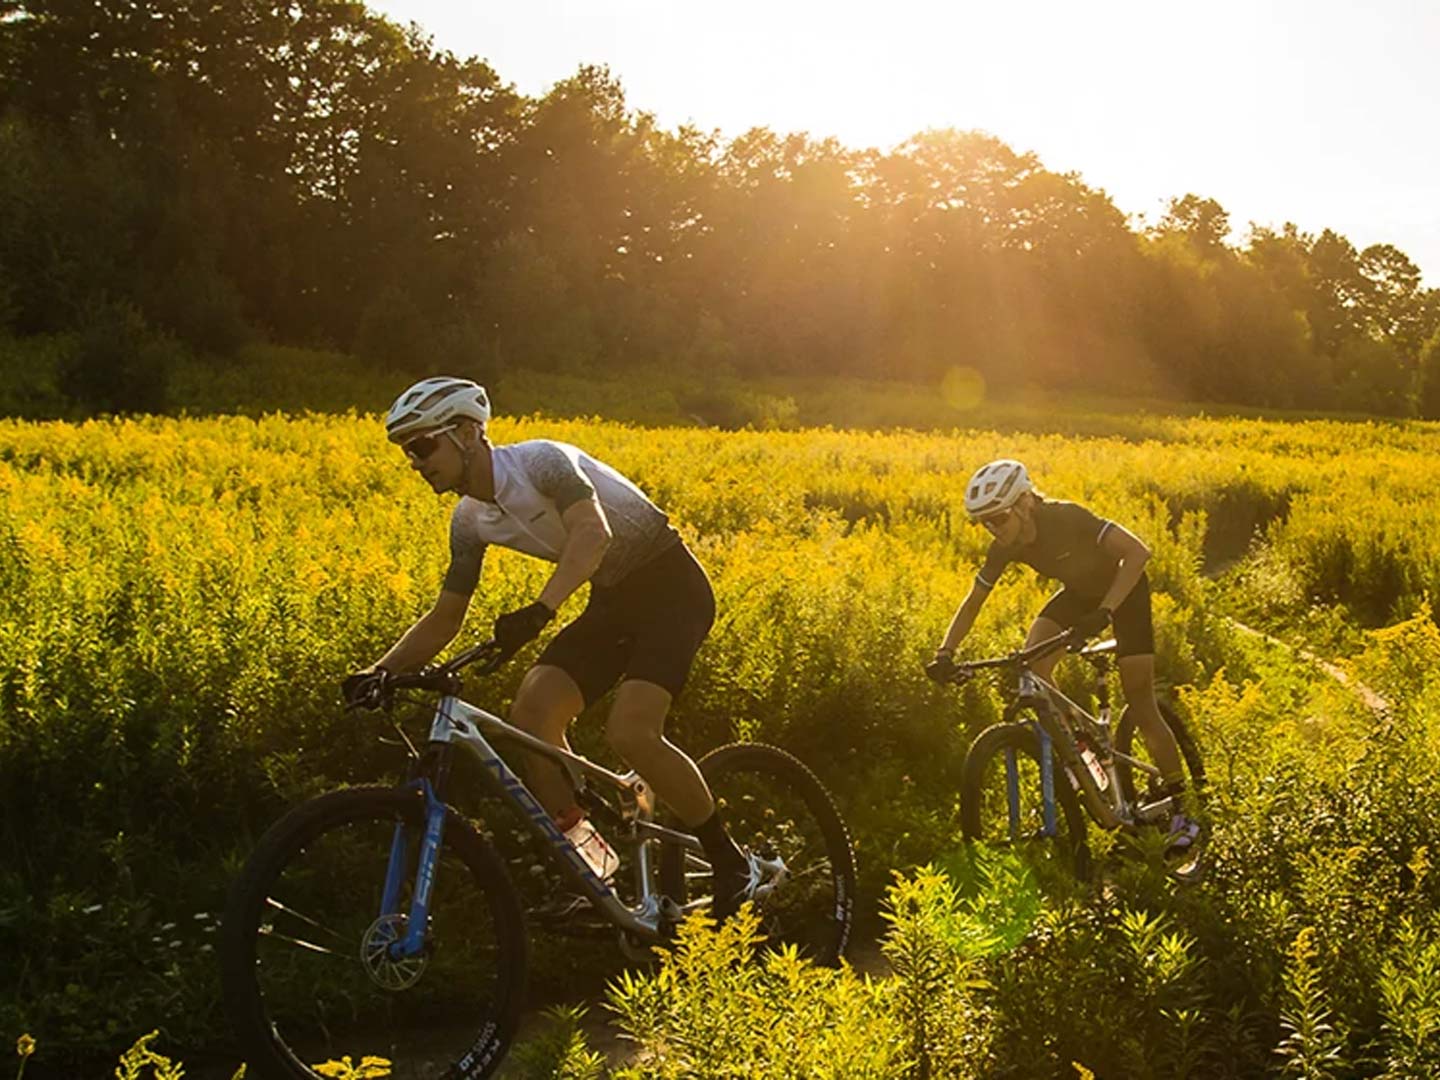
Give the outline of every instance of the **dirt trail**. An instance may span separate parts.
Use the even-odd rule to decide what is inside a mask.
[[[1227,621],[1242,633],[1259,638],[1273,645],[1283,648],[1316,667],[1355,695],[1370,709],[1378,715],[1389,713],[1390,703],[1381,695],[1355,678],[1338,665],[1303,647],[1293,645],[1266,632],[1248,626],[1228,616]]]

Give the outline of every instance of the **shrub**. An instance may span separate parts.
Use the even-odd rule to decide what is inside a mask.
[[[69,353],[75,346],[75,335],[41,335],[24,338],[12,338],[0,331],[0,416],[46,419],[62,418],[72,410],[73,403],[63,390],[60,377],[62,367]]]
[[[72,347],[61,360],[56,378],[63,393],[85,414],[159,412],[167,407],[170,372],[183,359],[184,352],[174,341],[150,330],[137,310],[127,304],[101,303],[91,305],[84,314]]]
[[[766,954],[760,963],[750,961],[761,941],[758,917],[748,908],[717,930],[705,915],[692,915],[680,929],[674,948],[661,955],[659,968],[653,975],[625,973],[616,981],[607,999],[624,1034],[635,1042],[637,1063],[616,1071],[616,1080],[719,1080],[740,1075],[796,1080],[891,1078],[903,1074],[902,1038],[884,986],[859,977],[849,969],[817,969],[790,950]]]

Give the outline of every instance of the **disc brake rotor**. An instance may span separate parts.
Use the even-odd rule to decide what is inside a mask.
[[[386,990],[399,991],[413,986],[423,974],[428,962],[428,950],[422,950],[418,955],[406,957],[395,955],[393,948],[405,937],[408,919],[402,912],[379,917],[368,929],[362,942],[359,958],[373,982]]]

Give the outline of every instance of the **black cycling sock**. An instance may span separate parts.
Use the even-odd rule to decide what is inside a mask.
[[[694,828],[694,832],[704,848],[713,867],[734,870],[748,865],[744,855],[729,835],[716,809],[706,821]]]

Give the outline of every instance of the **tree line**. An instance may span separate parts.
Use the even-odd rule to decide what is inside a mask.
[[[1440,417],[1440,290],[1422,288],[1420,269],[1396,246],[1357,248],[1337,232],[1255,227],[1236,245],[1224,207],[1194,193],[1175,198],[1158,224],[1134,224],[1101,192],[984,132],[929,129],[887,152],[758,128],[732,139],[687,126],[668,131],[627,103],[622,85],[606,68],[583,67],[541,97],[525,97],[485,62],[438,49],[430,38],[343,0],[0,0],[0,380],[43,379],[83,410],[165,408],[168,370],[180,358],[223,367],[250,341],[332,348],[401,371],[595,371],[659,365],[736,373],[835,373],[932,382],[957,369],[977,372],[994,391],[1031,386],[1255,405]],[[8,408],[25,410],[12,386]]]

